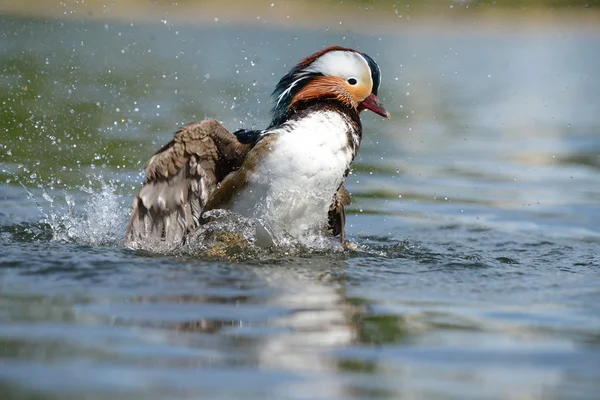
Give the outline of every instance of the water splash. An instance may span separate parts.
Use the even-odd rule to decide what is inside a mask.
[[[320,231],[308,231],[301,235],[291,235],[280,227],[274,226],[259,218],[248,218],[227,210],[216,209],[206,212],[204,216],[209,222],[199,227],[183,241],[168,243],[161,239],[123,242],[130,215],[129,195],[123,195],[118,192],[122,186],[119,182],[109,181],[97,177],[89,181],[89,186],[78,187],[78,192],[65,188],[63,192],[37,184],[42,193],[36,195],[23,185],[43,217],[40,223],[45,226],[43,235],[36,235],[37,239],[92,246],[103,246],[126,247],[130,249],[165,255],[238,261],[277,259],[300,256],[319,255],[373,256],[387,258],[405,258],[411,247],[407,242],[383,245],[378,239],[373,241],[359,237],[357,242],[342,245],[337,237],[332,237]]]
[[[405,258],[411,247],[408,242],[380,245],[360,237],[358,242],[342,245],[337,237],[331,237],[323,232],[309,231],[299,236],[293,236],[279,227],[273,226],[259,218],[248,218],[227,210],[216,209],[206,212],[204,216],[209,222],[199,227],[182,242],[168,243],[159,239],[155,241],[148,240],[125,243],[125,247],[134,250],[140,250],[158,254],[199,258],[224,259],[231,261],[263,260],[312,255],[345,255],[356,256],[367,255],[386,258]],[[89,187],[78,187],[80,194],[65,190],[61,195],[57,190],[49,191],[41,185],[37,186],[43,191],[37,196],[26,188],[30,198],[35,202],[43,218],[40,222],[48,226],[52,241],[92,246],[108,246],[121,247],[130,215],[129,195],[118,194],[119,183],[96,178],[99,184],[94,185],[92,180]]]
[[[205,213],[204,217],[208,222],[200,226],[182,241],[170,243],[160,239],[133,240],[124,244],[127,248],[171,255],[226,259],[232,261],[260,260],[319,253],[341,253],[344,249],[337,238],[326,236],[322,233],[309,232],[300,237],[295,237],[284,231],[271,226],[262,219],[242,216],[229,210],[215,209]]]
[[[121,245],[128,217],[128,208],[124,204],[123,197],[117,194],[115,183],[100,180],[100,189],[95,189],[88,187],[79,187],[81,191],[86,194],[86,199],[82,207],[78,209],[74,194],[64,192],[64,204],[61,200],[61,196],[50,194],[41,184],[43,203],[28,190],[29,196],[35,201],[38,208],[43,216],[42,223],[48,224],[52,232],[52,240],[63,242],[72,242],[80,244],[93,246],[102,245]]]
[[[56,188],[57,184],[55,178],[43,183],[29,182],[21,184],[27,191],[31,200],[36,204],[42,218],[35,234],[25,235],[33,240],[45,240],[91,246],[104,246],[123,247],[158,254],[199,258],[224,259],[231,261],[261,260],[314,255],[339,256],[370,255],[380,257],[388,257],[395,252],[387,246],[382,248],[361,241],[343,246],[337,237],[332,237],[319,228],[291,234],[281,227],[266,222],[267,218],[247,218],[228,210],[211,210],[204,215],[210,221],[201,226],[183,241],[168,243],[162,240],[124,243],[125,234],[130,215],[130,193],[119,180],[87,175],[88,181],[86,186]]]

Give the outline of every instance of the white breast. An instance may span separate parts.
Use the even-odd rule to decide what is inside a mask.
[[[302,119],[288,123],[269,134],[277,135],[277,139],[273,141],[272,150],[259,164],[250,177],[248,186],[233,207],[233,211],[243,214],[265,219],[271,224],[275,224],[296,237],[309,230],[325,228],[327,220],[327,213],[335,193],[343,181],[345,173],[353,159],[354,155],[348,144],[348,132],[352,130],[352,124],[345,115],[332,111],[319,111],[311,113]]]

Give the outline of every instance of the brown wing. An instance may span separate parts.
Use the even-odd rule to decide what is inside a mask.
[[[198,226],[207,201],[219,182],[228,174],[238,168],[253,145],[240,143],[236,137],[215,120],[205,120],[200,122],[189,124],[179,129],[175,134],[173,140],[157,152],[145,165],[146,179],[134,201],[132,215],[126,235],[125,245],[129,246],[134,243],[162,240],[169,242],[179,241],[189,232]]]
[[[340,235],[340,239],[343,245],[345,241],[345,206],[351,204],[351,197],[349,193],[342,184],[335,195],[331,206],[328,213],[328,222],[329,230],[332,234],[334,236]]]

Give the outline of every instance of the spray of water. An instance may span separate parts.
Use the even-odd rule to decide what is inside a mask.
[[[46,224],[51,228],[53,240],[61,242],[71,242],[86,245],[121,245],[128,216],[128,210],[124,203],[122,196],[117,194],[115,184],[101,180],[99,190],[88,187],[80,187],[79,189],[84,195],[84,204],[80,208],[76,203],[76,196],[66,191],[61,195],[49,191],[42,185],[38,185],[42,191],[40,200],[28,189],[29,196],[36,204],[43,218],[41,222]]]
[[[130,215],[130,194],[120,194],[123,184],[117,180],[107,180],[101,177],[88,176],[88,185],[75,188],[55,189],[52,183],[35,185],[41,190],[35,194],[25,186],[31,200],[35,202],[42,217],[41,223],[48,227],[53,241],[93,246],[111,246],[120,247],[124,245],[128,248],[162,254],[198,257],[223,258],[234,260],[241,260],[275,258],[317,253],[324,254],[339,253],[345,251],[338,239],[328,236],[321,230],[312,230],[293,235],[278,226],[269,223],[267,218],[248,218],[227,210],[213,210],[206,213],[205,217],[209,222],[201,226],[184,240],[176,243],[166,243],[163,239],[123,242]]]
[[[168,255],[191,257],[225,259],[232,261],[241,261],[278,258],[311,254],[339,254],[345,252],[389,256],[390,248],[377,248],[356,243],[345,247],[340,244],[339,239],[328,236],[321,232],[312,231],[300,236],[293,236],[280,228],[258,218],[248,218],[227,210],[212,210],[203,215],[209,222],[201,226],[183,241],[175,243],[167,243],[163,240],[134,242],[125,243],[127,248]],[[31,200],[35,202],[42,217],[41,223],[47,226],[51,232],[52,241],[92,246],[122,246],[130,214],[130,195],[119,194],[120,183],[97,178],[97,182],[90,181],[90,186],[65,191],[49,190],[42,185],[37,185],[42,194],[35,195],[26,188]],[[403,244],[404,253],[407,245]]]

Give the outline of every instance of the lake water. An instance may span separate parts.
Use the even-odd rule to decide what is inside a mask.
[[[218,399],[222,398],[343,399],[595,399],[600,388],[600,81],[600,30],[556,25],[516,31],[461,29],[392,29],[370,34],[301,28],[235,24],[188,24],[64,19],[0,15],[0,360],[0,391],[2,399]],[[270,93],[278,79],[301,58],[331,43],[357,48],[375,58],[384,72],[380,96],[393,117],[390,122],[364,112],[364,141],[347,184],[355,200],[349,210],[347,232],[357,251],[309,251],[241,258],[234,262],[189,255],[160,255],[121,248],[132,198],[142,180],[141,167],[181,124],[209,117],[220,119],[228,128],[267,126]]]

